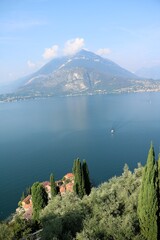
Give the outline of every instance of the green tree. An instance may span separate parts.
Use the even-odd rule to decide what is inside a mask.
[[[158,238],[158,221],[157,217],[158,209],[157,188],[157,165],[155,162],[155,155],[153,146],[152,143],[148,154],[147,162],[143,171],[141,187],[138,200],[138,214],[141,231],[144,237],[148,240],[157,240]]]
[[[84,212],[84,208],[81,201],[82,201],[79,197],[74,194],[70,192],[68,192],[62,197],[58,195],[52,199],[44,210],[42,210],[41,216],[41,220],[43,229],[42,234],[42,240],[44,239],[51,240],[49,239],[54,239],[67,240],[76,239],[76,233],[82,230],[83,226]]]
[[[76,164],[78,159],[75,159],[73,164],[72,171],[74,175],[76,171]]]
[[[90,180],[88,167],[86,162],[87,161],[83,160],[82,167],[82,187],[84,194],[85,194],[89,195],[91,191],[91,184]]]
[[[87,164],[85,160],[84,159],[82,165],[80,159],[75,159],[77,160],[74,160],[72,171],[73,171],[75,177],[74,178],[74,191],[78,196],[82,198],[85,194],[89,195],[91,190],[91,185],[89,176],[89,172]]]
[[[73,171],[74,175],[74,188],[73,186],[74,191],[79,197],[83,197],[82,181],[82,170],[81,163],[80,159],[76,159],[74,162],[74,167],[73,165],[74,173]]]
[[[11,222],[10,225],[11,228],[14,236],[13,239],[22,239],[22,237],[26,237],[28,234],[32,232],[32,229],[31,222],[24,219],[19,216],[17,216],[13,219],[15,220]]]
[[[56,185],[53,174],[51,174],[50,177],[51,191],[51,198],[52,200],[54,196],[55,197],[57,194],[57,189]]]
[[[37,182],[33,184],[31,190],[32,195],[33,211],[33,219],[37,221],[39,220],[39,214],[42,209],[47,205],[48,201],[48,196],[44,188],[41,183]]]
[[[160,154],[158,156],[157,169],[158,167],[158,215],[157,213],[158,219],[158,226],[160,226]],[[158,239],[160,239],[160,227],[158,229]]]
[[[11,226],[10,228],[7,224],[3,223],[0,223],[0,240],[8,240],[12,239],[14,234],[11,228]]]
[[[140,166],[132,173],[127,166],[122,175],[118,177],[114,177],[107,182],[103,183],[97,188],[93,188],[89,196],[85,196],[81,199],[76,194],[68,192],[62,198],[59,194],[51,200],[47,206],[41,211],[41,221],[43,230],[41,234],[42,239],[60,239],[68,240],[73,239],[82,240],[86,239],[117,240],[146,240],[140,232],[139,223],[137,213],[137,208],[138,196],[141,183],[143,167]]]

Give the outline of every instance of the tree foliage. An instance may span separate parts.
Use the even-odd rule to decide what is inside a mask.
[[[12,230],[11,229],[8,224],[2,223],[0,223],[0,240],[11,240],[12,239],[14,234]]]
[[[157,212],[158,220],[158,227],[159,225],[158,232],[158,239],[160,239],[160,153],[158,156],[157,166],[158,170],[158,195],[157,193],[158,197],[158,214]]]
[[[146,165],[143,172],[141,188],[138,201],[138,213],[141,231],[144,237],[148,240],[157,240],[158,234],[158,220],[157,216],[158,210],[158,200],[157,196],[158,190],[157,180],[158,182],[157,173],[157,165],[155,162],[155,155],[153,146],[152,143],[149,151]]]
[[[29,237],[29,236],[36,231],[39,230],[40,226],[37,222],[31,220],[27,220],[25,219],[20,215],[14,215],[12,221],[8,222],[0,223],[0,240],[15,240],[22,239],[34,239]]]
[[[85,160],[83,160],[82,165],[80,159],[75,159],[77,160],[74,160],[73,168],[73,172],[75,177],[74,178],[74,191],[78,196],[82,198],[85,194],[89,195],[91,190],[91,185],[89,176],[89,172],[87,164]]]
[[[31,189],[32,196],[33,210],[33,216],[34,220],[39,220],[39,214],[42,209],[47,205],[48,201],[48,196],[44,188],[41,183],[37,182],[35,183],[34,183]]]
[[[73,172],[75,176],[75,192],[69,192],[64,194],[63,196],[57,195],[50,200],[46,207],[47,200],[44,189],[41,184],[37,182],[32,186],[33,216],[42,226],[41,239],[69,240],[73,239],[78,240],[90,239],[103,240],[159,240],[159,206],[160,202],[158,199],[160,195],[160,156],[156,163],[155,158],[154,149],[152,144],[148,154],[146,166],[142,167],[139,163],[137,167],[132,173],[127,165],[125,165],[122,175],[118,177],[114,177],[96,188],[91,188],[88,168],[85,161],[82,162],[78,159],[75,160],[73,166]],[[20,239],[30,232],[33,232],[33,225],[30,226],[26,221],[21,222],[19,218],[14,223],[9,226],[4,224],[0,224],[0,230],[2,227],[2,235],[0,232],[0,237],[5,234],[5,228],[9,235],[14,237],[10,239]]]
[[[82,206],[80,198],[78,198],[75,194],[71,193],[67,193],[62,197],[58,195],[57,196],[53,198],[53,200],[49,202],[48,206],[42,211],[41,215],[41,219],[43,230],[42,235],[42,239],[48,239],[46,240],[55,239],[66,240],[73,239],[76,235],[76,233],[80,231],[82,228],[82,222],[84,217],[83,206]]]
[[[46,208],[41,212],[41,218],[43,229],[43,239],[63,239],[67,240],[72,239],[82,240],[86,239],[109,240],[142,240],[144,239],[140,232],[139,223],[137,213],[137,208],[138,196],[141,183],[142,173],[142,165],[132,173],[129,169],[124,171],[121,177],[115,177],[96,188],[92,188],[91,192],[88,196],[86,195],[81,199],[74,193],[67,193],[62,197],[57,195],[54,199],[50,201]]]
[[[82,167],[82,187],[84,195],[86,194],[89,195],[91,191],[91,184],[89,174],[89,170],[87,164],[85,160],[83,160]]]
[[[141,183],[142,173],[142,166],[139,166],[139,168],[135,169],[133,173],[126,166],[124,169],[124,173],[119,177],[115,177],[95,188],[92,188],[91,193],[87,196],[86,194],[83,198],[79,198],[76,193],[67,193],[63,196],[57,195],[51,200],[45,208],[39,211],[39,221],[42,225],[43,230],[41,234],[42,239],[46,239],[69,240],[73,239],[82,240],[86,239],[107,240],[142,240],[144,239],[140,232],[139,223],[137,213],[137,208],[138,196]],[[16,227],[17,230],[15,232],[18,240],[23,236],[22,229],[24,230],[26,225],[26,230],[30,232],[25,221],[23,226],[20,222],[20,227]]]
[[[55,197],[57,194],[57,189],[56,185],[53,174],[51,174],[50,177],[51,191],[51,198],[52,200],[54,196]]]
[[[74,162],[73,168],[74,178],[74,188],[73,186],[74,191],[78,196],[83,197],[82,182],[82,170],[81,163],[80,159],[76,159]]]

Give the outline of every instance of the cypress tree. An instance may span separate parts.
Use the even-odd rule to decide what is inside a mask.
[[[157,169],[158,167],[158,215],[157,213],[158,219],[158,227],[159,225],[158,230],[158,239],[160,239],[160,153],[158,156]]]
[[[75,159],[73,165],[72,169],[72,173],[75,174],[76,170],[76,163],[78,159]]]
[[[90,180],[88,167],[86,162],[87,161],[83,160],[82,167],[82,189],[84,189],[83,191],[85,192],[83,193],[89,195],[91,191],[91,184]]]
[[[53,196],[54,198],[57,194],[57,189],[54,178],[53,174],[51,174],[50,177],[51,191],[51,199],[53,199]]]
[[[77,163],[78,159],[75,159],[73,165],[72,171],[74,175],[74,184],[73,189],[76,194],[78,194],[78,188],[77,177],[77,173],[76,175],[77,171]]]
[[[157,165],[155,162],[155,155],[153,146],[152,143],[148,154],[147,162],[143,171],[141,187],[138,200],[138,214],[141,232],[146,239],[149,240],[157,240],[158,238],[158,221],[157,217],[158,209],[157,186]]]
[[[48,196],[43,186],[39,182],[35,182],[32,186],[31,191],[32,195],[33,211],[33,219],[37,221],[39,220],[39,214],[42,209],[47,205],[48,201]]]
[[[82,172],[80,159],[76,159],[74,162],[73,168],[74,178],[74,188],[73,186],[74,191],[79,197],[83,197],[82,182]]]
[[[77,160],[74,160],[73,168],[72,168],[74,176],[74,188],[73,186],[74,191],[78,196],[82,198],[85,194],[89,195],[91,190],[91,185],[89,176],[89,172],[87,164],[85,160],[83,161],[82,166],[80,159],[75,159]]]
[[[80,159],[77,160],[76,169],[76,178],[78,194],[80,197],[83,197],[82,184],[82,172],[81,163]]]
[[[83,168],[83,162],[82,164],[82,194],[83,196],[86,195],[86,191],[85,186],[86,188],[85,176]]]

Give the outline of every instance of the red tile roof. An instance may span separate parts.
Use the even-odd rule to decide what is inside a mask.
[[[63,177],[68,179],[69,178],[73,178],[74,176],[74,174],[72,173],[68,173]]]
[[[31,195],[29,195],[24,199],[23,198],[22,203],[27,204],[29,204],[31,199]]]

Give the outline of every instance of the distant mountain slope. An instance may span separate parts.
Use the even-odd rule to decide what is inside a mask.
[[[22,85],[18,88],[17,92],[27,94],[31,93],[54,94],[67,94],[90,93],[95,93],[101,91],[105,91],[110,92],[118,88],[123,87],[131,86],[134,79],[138,79],[138,77],[132,73],[122,68],[118,65],[111,61],[103,58],[91,52],[84,50],[82,50],[73,56],[69,57],[63,57],[52,60],[35,73],[29,76],[24,79]]]
[[[132,92],[159,91],[160,93],[160,81],[153,80],[149,79],[143,79],[128,71],[121,67],[115,63],[107,59],[101,57],[91,52],[84,50],[82,50],[73,56],[54,59],[49,62],[36,72],[28,76],[22,78],[17,81],[10,87],[13,91],[7,94],[0,95],[0,101],[15,101],[23,99],[28,99],[32,98],[53,96],[84,95],[115,93]]]

